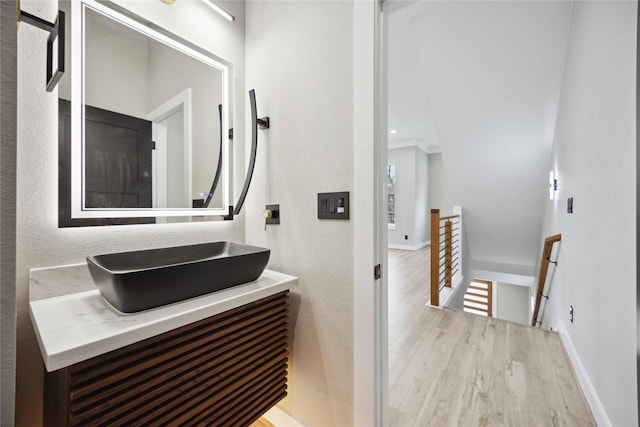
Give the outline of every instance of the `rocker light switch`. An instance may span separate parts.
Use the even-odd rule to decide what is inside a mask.
[[[336,192],[334,193],[318,193],[318,219],[336,219],[349,220],[349,192]]]

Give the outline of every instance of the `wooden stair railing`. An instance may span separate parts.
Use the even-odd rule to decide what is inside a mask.
[[[541,302],[543,295],[549,264],[551,262],[550,257],[552,253],[554,243],[561,241],[561,234],[555,234],[557,235],[550,236],[545,239],[539,273],[537,290],[536,294],[534,311],[531,326],[535,327],[537,323],[542,324],[536,319],[538,318]]]
[[[441,217],[439,209],[431,209],[431,228],[430,235],[431,239],[430,260],[430,304],[433,306],[440,306],[439,297],[440,290],[444,287],[452,287],[453,277],[461,267],[460,252],[460,247],[453,247],[456,243],[455,237],[459,245],[460,225],[459,220],[455,223],[451,221],[461,217],[456,215]],[[443,225],[440,224],[444,221]]]

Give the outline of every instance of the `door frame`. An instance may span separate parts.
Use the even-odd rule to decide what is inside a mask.
[[[383,9],[383,0],[371,0],[354,2],[354,165],[354,201],[352,205],[358,207],[352,211],[354,223],[354,303],[353,307],[354,331],[354,425],[382,427],[388,425],[388,329],[387,306],[387,228],[385,207],[387,147],[386,132],[386,53],[384,31],[386,24]],[[379,279],[374,278],[375,265],[380,265],[381,275]]]
[[[166,206],[166,199],[167,179],[166,172],[167,150],[167,129],[161,122],[182,108],[183,114],[184,171],[189,174],[184,184],[185,207],[191,207],[192,189],[192,180],[191,176],[192,164],[192,99],[191,88],[187,88],[162,104],[146,115],[146,119],[152,122],[152,137],[157,145],[152,154],[152,193],[153,207],[168,208],[175,208]],[[165,175],[159,176],[160,164],[164,164]],[[157,193],[164,193],[164,197]]]

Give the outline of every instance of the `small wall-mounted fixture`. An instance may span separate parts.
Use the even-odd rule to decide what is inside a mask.
[[[265,225],[264,229],[266,230],[268,224],[280,224],[280,211],[279,204],[265,205],[264,217],[265,219]]]
[[[58,15],[54,23],[48,22],[36,16],[30,14],[19,9],[18,12],[18,22],[23,22],[34,26],[49,32],[50,33],[47,42],[46,90],[51,93],[64,74],[65,52],[65,15],[63,11],[58,11]],[[57,56],[56,70],[53,69],[54,57]]]
[[[235,21],[235,17],[223,8],[216,3],[215,1],[211,0],[203,0],[205,4],[206,4],[227,20],[231,22]]]
[[[554,200],[556,191],[557,191],[557,186],[558,184],[555,175],[554,171],[550,171],[549,176],[549,198],[550,200]]]

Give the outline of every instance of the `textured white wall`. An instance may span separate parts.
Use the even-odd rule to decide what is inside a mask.
[[[93,227],[62,229],[57,228],[57,138],[58,132],[57,109],[57,92],[47,93],[44,89],[44,72],[46,61],[46,32],[22,24],[18,34],[18,146],[17,199],[17,338],[18,354],[16,402],[16,425],[27,426],[42,425],[42,378],[43,366],[39,350],[28,315],[28,273],[30,268],[42,267],[81,262],[91,254],[223,240],[244,241],[244,225],[243,216],[228,222],[191,223],[156,225]],[[219,48],[218,54],[235,64],[234,88],[244,90],[244,4],[231,2],[225,5],[239,18],[232,25],[219,18],[202,3],[184,0],[180,9],[171,9],[160,2],[135,2],[130,4],[139,8],[149,7],[156,13],[155,17],[171,29],[209,49]],[[237,100],[233,123],[237,129],[234,147],[236,156],[243,159],[244,100]],[[20,2],[23,9],[49,20],[53,20],[57,1],[24,1]],[[241,185],[244,167],[236,167],[235,186]],[[208,34],[218,32],[222,36],[215,38]],[[225,47],[215,44],[225,41]]]
[[[295,2],[247,2],[247,89],[255,88],[259,117],[266,115],[271,118],[271,129],[259,132],[257,160],[252,186],[246,204],[246,242],[271,248],[270,268],[298,276],[300,281],[292,296],[292,327],[293,351],[290,358],[289,395],[282,404],[282,408],[307,425],[322,426],[353,425],[353,318],[354,292],[353,221],[317,220],[317,192],[350,191],[354,201],[353,186],[353,102],[353,2],[335,2],[331,1]],[[280,203],[281,224],[264,227],[263,211],[266,203]],[[352,203],[352,214],[359,206]]]
[[[554,274],[543,326],[558,329],[563,323],[609,420],[613,426],[637,425],[636,352],[636,166],[635,159],[636,81],[636,3],[631,1],[612,2],[574,2],[551,168],[557,171],[559,178],[558,199],[545,202],[545,222],[542,237],[562,232],[557,269]],[[574,214],[566,214],[567,197],[574,197]],[[575,308],[575,322],[570,324],[568,317],[569,304]]]
[[[16,94],[17,90],[16,59],[17,46],[16,21],[16,9],[13,2],[0,2],[0,176],[0,248],[0,368],[0,425],[14,426],[16,333],[16,312],[15,301],[16,283],[15,279],[16,251],[15,222],[16,218],[15,195],[16,165]]]

